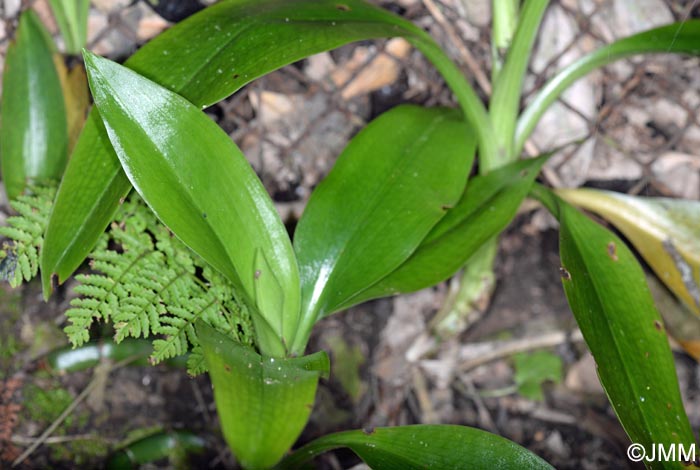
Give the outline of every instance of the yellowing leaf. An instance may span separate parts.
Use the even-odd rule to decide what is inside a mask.
[[[83,65],[79,64],[68,70],[61,55],[55,53],[54,61],[62,87],[66,113],[66,117],[68,132],[68,153],[70,154],[76,142],[85,123],[90,104],[90,97],[86,74]]]
[[[626,236],[658,276],[696,315],[700,316],[700,202],[666,198],[648,198],[631,196],[612,192],[588,189],[558,190],[558,195],[570,203],[598,214],[609,221]]]
[[[542,187],[536,186],[533,193],[560,221],[559,246],[562,266],[560,271],[567,299],[585,340],[596,362],[598,375],[613,408],[632,442],[641,444],[648,448],[658,443],[691,445],[695,439],[682,402],[673,359],[660,315],[656,309],[642,270],[633,253],[618,237]],[[649,468],[683,468],[680,462],[650,462]]]

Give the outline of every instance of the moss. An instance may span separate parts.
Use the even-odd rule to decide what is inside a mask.
[[[0,379],[4,378],[6,370],[9,370],[13,359],[21,350],[21,344],[17,339],[15,326],[21,315],[21,292],[17,290],[12,290],[3,286],[0,289]]]
[[[54,380],[43,388],[35,384],[28,384],[24,390],[24,402],[29,405],[24,408],[25,417],[39,424],[43,429],[54,421],[72,402],[74,398],[70,392],[61,386]],[[68,461],[76,465],[83,465],[92,463],[108,454],[109,445],[105,440],[98,438],[82,438],[65,442],[50,445],[50,458],[52,462]],[[76,410],[67,417],[51,435],[56,436],[68,436],[72,434],[81,434],[78,430],[86,428],[89,423],[89,411],[80,412]]]
[[[109,444],[102,439],[96,438],[88,438],[84,439],[78,439],[58,445],[51,446],[51,457],[53,461],[69,461],[77,466],[89,464],[94,464],[96,460],[101,460],[109,453]]]
[[[44,425],[49,424],[54,420],[69,406],[73,399],[69,391],[61,387],[51,387],[44,389],[34,384],[29,384],[24,389],[25,403],[32,405],[26,407],[28,418]],[[74,420],[73,416],[69,416],[64,422],[61,427],[70,427]]]

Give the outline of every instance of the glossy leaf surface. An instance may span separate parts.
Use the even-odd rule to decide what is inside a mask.
[[[586,342],[596,361],[599,378],[618,417],[632,442],[642,444],[649,453],[655,444],[681,443],[688,447],[695,442],[681,399],[675,367],[662,320],[655,307],[642,270],[634,256],[618,237],[551,193],[538,187],[538,195],[560,221],[560,246],[562,282],[570,305]],[[656,461],[649,464],[653,468],[682,468],[682,462],[668,463]]]
[[[204,259],[232,281],[254,312],[253,316],[260,348],[269,355],[285,355],[284,344],[291,344],[296,330],[299,312],[299,276],[289,237],[267,193],[242,153],[229,137],[208,117],[185,99],[126,68],[108,60],[86,53],[85,58],[91,90],[114,148],[132,184],[161,220],[184,242]]]
[[[2,167],[2,177],[8,197],[12,199],[22,193],[28,180],[59,179],[66,163],[67,151],[67,129],[64,102],[60,83],[53,59],[53,47],[51,39],[35,13],[27,11],[21,15],[15,41],[8,48],[3,78],[2,125],[0,132]]]
[[[413,292],[436,284],[448,278],[460,269],[479,248],[503,230],[509,224],[523,200],[527,195],[533,182],[548,157],[544,156],[536,159],[521,160],[485,175],[472,178],[458,203],[432,229],[415,251],[402,265],[375,284],[358,294],[343,306],[347,307],[371,299],[401,293]]]
[[[248,0],[221,2],[208,8],[173,27],[147,44],[125,63],[130,68],[180,94],[197,106],[206,107],[231,94],[254,79],[295,60],[357,40],[398,35],[422,34],[419,29],[389,13],[356,0],[341,3],[348,8],[339,8],[340,3],[326,0],[282,1]],[[62,283],[83,261],[111,220],[121,198],[125,196],[131,186],[119,164],[97,112],[93,110],[72,156],[60,188],[46,235],[42,258],[42,279],[45,297],[50,294],[52,276]]]
[[[614,42],[580,58],[560,71],[538,92],[522,114],[517,124],[516,133],[515,154],[519,154],[530,135],[544,113],[555,100],[572,84],[592,71],[620,59],[638,54],[661,53],[679,53],[696,55],[700,54],[700,20],[694,19],[659,27],[624,38]]]
[[[347,431],[324,436],[302,447],[283,460],[277,468],[281,470],[290,470],[300,468],[308,460],[331,450],[344,447],[349,448],[374,470],[404,469],[408,470],[431,469],[477,470],[506,469],[554,469],[548,463],[526,449],[502,437],[479,429],[453,425],[413,425],[389,428],[378,428],[367,431]]]
[[[329,372],[329,360],[325,352],[292,359],[279,359],[260,356],[251,349],[244,347],[218,332],[200,320],[197,324],[197,330],[214,389],[214,396],[224,436],[237,459],[245,468],[266,468],[275,464],[291,446],[302,431],[312,410],[319,376],[327,377]]]
[[[168,432],[160,431],[131,443],[127,446],[116,450],[110,457],[105,466],[106,470],[121,470],[137,468],[159,460],[168,459],[184,464],[183,457],[190,453],[201,453],[206,449],[207,443],[204,438],[186,431],[172,431]]]
[[[312,325],[321,316],[332,313],[350,299],[385,276],[407,259],[432,228],[459,199],[464,189],[474,156],[474,142],[465,123],[454,110],[403,105],[387,112],[371,123],[354,138],[340,156],[331,172],[313,193],[295,231],[294,246],[298,257],[302,282],[302,314],[305,324]]]
[[[575,205],[594,212],[605,218],[624,234],[644,258],[658,276],[696,315],[700,316],[700,202],[680,199],[639,197],[606,191],[588,189],[558,190],[557,192],[562,198]]]
[[[202,106],[214,103],[226,97],[258,77],[313,54],[335,48],[353,41],[419,33],[419,29],[397,16],[359,0],[338,1],[320,0],[239,0],[221,2],[186,20],[183,25],[173,28],[146,45],[128,61],[127,65],[141,74],[186,97],[192,102]]]
[[[453,90],[467,118],[479,136],[480,146],[487,150],[495,144],[486,110],[458,67],[454,65],[430,36],[409,22],[360,0],[337,1],[327,0],[244,0],[220,2],[176,25],[143,47],[125,63],[128,67],[180,94],[197,106],[205,107],[231,94],[254,79],[293,61],[354,41],[381,37],[404,36],[431,60]],[[130,187],[113,152],[100,120],[93,111],[70,162],[58,193],[52,216],[46,233],[41,266],[44,295],[50,295],[52,276],[61,283],[81,264],[112,218],[120,199],[126,195]]]
[[[89,0],[49,0],[50,5],[64,41],[66,52],[70,54],[78,54],[85,45],[87,37],[87,25],[90,2]]]

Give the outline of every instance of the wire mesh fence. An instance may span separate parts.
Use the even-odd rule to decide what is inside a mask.
[[[368,120],[395,104],[408,101],[430,106],[453,103],[450,92],[426,60],[401,39],[361,43],[305,60],[260,80],[208,111],[240,144],[276,199],[281,202],[303,201],[311,189],[326,172],[349,138]],[[578,186],[586,183],[630,192],[700,199],[700,90],[699,58],[657,55],[623,60],[576,83],[546,114],[525,148],[532,155],[569,143],[551,162],[544,176],[553,186]],[[668,22],[686,20],[700,15],[698,1],[562,0],[552,2],[542,26],[526,82],[524,100],[526,104],[556,71],[597,47],[622,36]],[[453,57],[486,100],[490,92],[490,3],[485,0],[404,0],[378,3],[408,18],[429,31]],[[122,61],[145,42],[173,24],[156,13],[148,1],[94,0],[90,9],[87,47],[102,55]],[[0,27],[0,61],[4,55],[21,9],[34,8],[61,43],[46,0],[3,0]]]

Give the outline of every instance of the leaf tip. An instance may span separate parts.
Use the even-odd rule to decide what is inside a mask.
[[[58,274],[54,273],[48,274],[48,270],[45,275],[42,271],[42,293],[44,302],[48,301],[55,289],[60,283]]]

